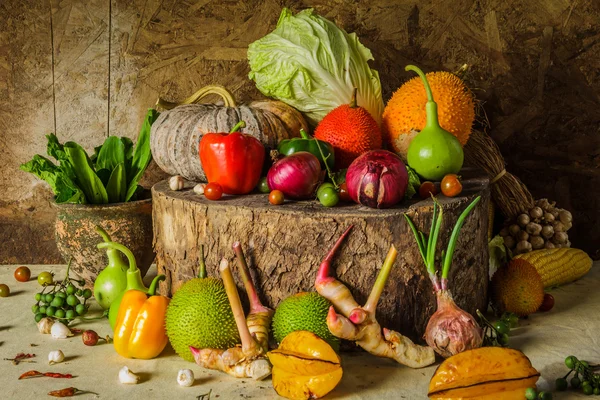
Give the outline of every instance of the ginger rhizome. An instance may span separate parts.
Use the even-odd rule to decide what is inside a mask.
[[[233,247],[239,263],[241,276],[249,299],[250,311],[246,319],[228,261],[224,257],[221,261],[220,272],[233,313],[240,336],[241,344],[229,349],[198,349],[189,347],[197,364],[210,369],[220,370],[238,378],[252,378],[258,381],[265,378],[271,374],[271,367],[266,357],[268,346],[269,329],[274,311],[262,305],[252,280],[240,243],[236,242]]]
[[[397,332],[387,329],[382,329],[376,319],[376,307],[397,256],[397,251],[392,244],[365,306],[361,306],[356,302],[348,288],[331,275],[331,269],[332,259],[344,240],[348,235],[352,227],[351,225],[341,236],[323,260],[320,266],[315,283],[316,291],[326,298],[333,304],[328,313],[327,322],[328,327],[332,334],[342,339],[353,341],[371,354],[382,357],[386,357],[413,368],[420,368],[430,365],[435,362],[435,355],[433,349],[415,344],[409,339]]]

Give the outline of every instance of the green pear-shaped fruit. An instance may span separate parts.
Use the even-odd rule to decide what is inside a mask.
[[[414,169],[420,176],[428,180],[437,181],[441,180],[445,175],[452,173],[458,173],[462,167],[464,156],[462,146],[456,137],[441,127],[438,120],[437,105],[434,100],[429,84],[425,75],[418,67],[409,64],[404,70],[416,72],[422,78],[426,91],[428,100],[426,104],[427,121],[425,127],[410,143],[407,154],[407,161],[410,167]]]
[[[108,264],[97,276],[94,283],[94,296],[98,304],[104,309],[108,309],[115,298],[121,294],[126,288],[127,282],[126,273],[128,266],[122,259],[118,250],[111,248],[107,248]],[[102,227],[96,225],[96,230],[102,237],[105,243],[111,243],[111,238]]]

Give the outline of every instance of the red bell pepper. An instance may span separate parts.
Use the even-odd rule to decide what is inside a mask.
[[[233,127],[229,133],[208,133],[203,136],[199,145],[199,152],[200,160],[208,181],[218,183],[222,188],[224,193],[231,194],[245,194],[250,192],[256,187],[261,176],[265,155],[265,149],[262,143],[253,136],[236,131],[240,128],[245,127],[245,122],[241,121]]]

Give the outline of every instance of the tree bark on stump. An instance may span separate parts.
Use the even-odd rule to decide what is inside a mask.
[[[402,214],[407,213],[420,231],[429,232],[434,204],[431,199],[403,202],[399,207],[381,210],[350,204],[329,208],[322,207],[317,201],[287,202],[281,206],[270,206],[266,194],[253,194],[242,196],[225,196],[219,201],[211,201],[193,192],[191,182],[183,191],[171,191],[164,180],[153,187],[153,211],[154,243],[158,272],[168,277],[159,287],[163,295],[172,295],[186,281],[197,275],[200,257],[200,246],[204,244],[208,276],[218,276],[219,261],[223,256],[233,262],[232,243],[240,240],[262,301],[273,309],[286,297],[302,291],[314,291],[314,282],[321,260],[348,225],[355,225],[333,262],[334,274],[348,286],[359,303],[364,305],[391,244],[395,244],[399,254],[379,303],[377,315],[382,326],[390,328],[421,342],[428,319],[436,309],[435,295],[413,235]],[[444,217],[437,248],[438,255],[446,247],[453,227],[460,213],[479,194],[482,198],[465,222],[458,240],[449,279],[449,286],[458,305],[473,315],[477,309],[486,309],[488,282],[488,224],[489,186],[488,177],[476,170],[462,170],[464,191],[456,198],[437,197],[444,208]],[[236,275],[241,293],[244,286]]]

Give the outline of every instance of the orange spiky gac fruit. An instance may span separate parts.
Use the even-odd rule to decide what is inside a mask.
[[[416,77],[404,83],[393,95],[385,107],[382,120],[382,131],[384,142],[405,160],[409,145],[412,140],[426,125],[426,109],[427,97],[425,88],[420,78]],[[464,147],[469,137],[475,117],[475,108],[473,95],[462,80],[452,73],[441,71],[426,74],[434,99],[437,104],[439,122],[442,128],[453,134]]]
[[[492,300],[494,307],[501,312],[510,312],[520,316],[526,316],[537,311],[543,302],[544,294],[544,289],[541,277],[533,265],[522,259],[515,258],[511,260],[508,266],[499,269],[494,275],[491,282]]]
[[[354,89],[353,96],[350,104],[341,105],[329,112],[320,122],[314,132],[314,138],[330,143],[334,147],[335,155],[335,168],[340,169],[347,168],[357,157],[366,152],[371,150],[380,149],[382,145],[382,135],[379,127],[376,121],[365,108],[356,105],[356,89]]]

